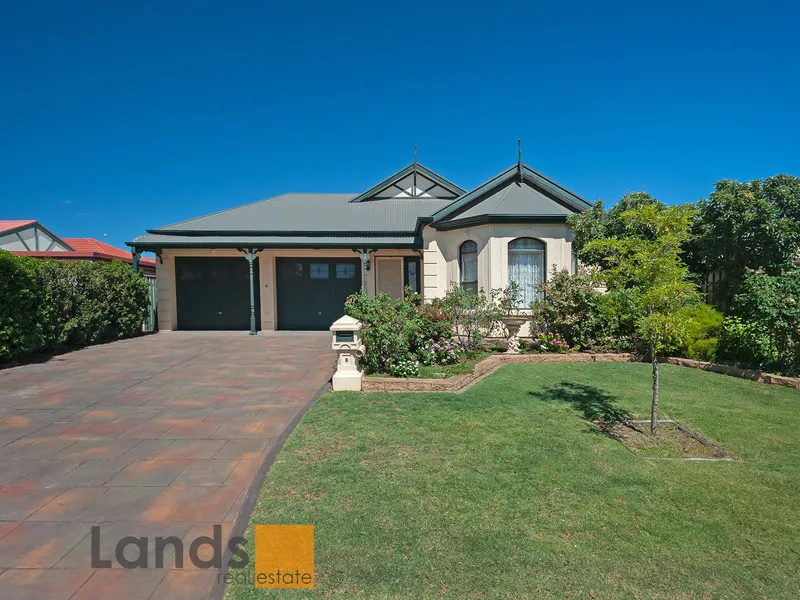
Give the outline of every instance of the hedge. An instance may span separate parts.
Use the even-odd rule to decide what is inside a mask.
[[[139,335],[145,317],[148,300],[147,284],[143,278],[134,273],[131,266],[121,261],[99,262],[47,260],[18,256],[0,249],[0,363],[11,362],[38,352],[54,351],[67,347],[79,347],[107,340]]]

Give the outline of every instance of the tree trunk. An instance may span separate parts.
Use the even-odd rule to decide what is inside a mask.
[[[659,383],[659,367],[657,357],[653,343],[651,341],[650,349],[653,371],[653,394],[651,410],[651,434],[655,436],[658,432],[658,416],[659,394],[660,390]]]

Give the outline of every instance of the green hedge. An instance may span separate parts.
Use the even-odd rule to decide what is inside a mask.
[[[101,262],[44,260],[15,256],[0,249],[0,362],[10,362],[34,353],[87,345],[106,340],[139,335],[145,316],[148,299],[147,285],[144,279],[133,272],[131,266],[121,261]]]

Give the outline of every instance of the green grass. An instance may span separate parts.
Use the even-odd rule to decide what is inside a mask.
[[[488,352],[479,352],[470,357],[452,365],[420,365],[419,378],[445,378],[455,375],[472,373],[477,363],[489,357],[493,353]]]
[[[648,598],[677,599],[758,598],[787,599],[800,597],[800,392],[680,367],[662,366],[662,417],[675,419],[739,457],[739,462],[697,462],[649,460],[635,457],[617,442],[595,431],[587,419],[627,412],[642,418],[649,412],[650,366],[625,363],[585,364],[554,363],[507,366],[462,394],[334,393],[320,399],[293,433],[270,472],[251,522],[315,524],[317,581],[314,591],[255,590],[247,585],[229,586],[227,599],[274,597],[451,598]]]

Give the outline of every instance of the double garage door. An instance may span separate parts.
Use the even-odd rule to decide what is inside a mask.
[[[175,261],[178,328],[186,330],[250,330],[249,264],[244,258],[199,258],[177,257]],[[277,306],[277,328],[287,330],[327,330],[333,322],[344,314],[344,302],[350,294],[358,292],[361,286],[360,259],[278,258],[276,262]],[[256,311],[256,327],[260,330],[259,265],[257,258],[254,262],[254,276]]]

